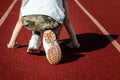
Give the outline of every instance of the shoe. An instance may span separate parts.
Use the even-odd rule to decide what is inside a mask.
[[[40,47],[41,43],[40,38],[38,35],[34,34],[33,34],[30,41],[29,42],[28,48],[27,51],[29,53],[40,53]]]
[[[61,60],[61,56],[62,56],[60,47],[56,39],[56,37],[55,33],[51,30],[48,30],[44,32],[43,37],[43,46],[46,54],[46,58],[47,58],[50,64],[58,64]]]

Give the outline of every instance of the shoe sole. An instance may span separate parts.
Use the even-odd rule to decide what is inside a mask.
[[[44,32],[43,36],[46,42],[46,43],[50,43],[51,44],[51,48],[47,51],[46,56],[50,64],[58,64],[60,62],[62,54],[61,55],[61,50],[59,44],[54,44],[55,39],[56,41],[56,36],[54,32],[50,30],[48,30]]]

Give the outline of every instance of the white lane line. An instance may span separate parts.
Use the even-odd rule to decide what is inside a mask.
[[[13,1],[9,7],[1,18],[0,21],[0,28],[4,22],[9,14],[13,8],[17,1],[18,0],[13,0]]]
[[[112,36],[107,36],[107,35],[111,35],[110,34],[98,21],[88,12],[78,0],[74,0],[76,3],[87,16],[91,19],[94,23],[101,31],[105,36],[106,34],[106,36],[109,40],[110,41],[112,41],[112,45],[118,50],[119,53],[120,51],[120,44],[115,40],[114,39]]]

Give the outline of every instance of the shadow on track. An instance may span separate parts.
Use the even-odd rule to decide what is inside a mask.
[[[70,40],[68,39],[60,40],[61,42],[60,47],[61,45],[62,53],[63,57],[62,58],[61,64],[74,61],[80,58],[80,57],[84,57],[85,55],[86,54],[81,54],[79,53],[88,52],[92,52],[90,51],[98,50],[104,48],[110,43],[114,40],[118,38],[118,35],[106,35],[94,33],[87,33],[83,34],[80,34],[76,35],[78,40],[80,44],[80,48],[74,49],[72,49],[66,46],[66,44],[70,42]],[[109,41],[107,37],[109,37],[112,36],[113,38],[113,40]]]

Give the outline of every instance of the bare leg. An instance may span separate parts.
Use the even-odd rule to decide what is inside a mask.
[[[16,41],[21,30],[23,26],[21,20],[18,20],[14,29],[10,40],[8,44],[7,45],[8,48],[14,48],[18,46],[17,44],[16,46]]]
[[[76,36],[72,25],[69,19],[65,21],[64,24],[67,31],[70,37],[71,41],[68,45],[69,47],[74,48],[79,48],[80,46],[80,44],[79,44]]]
[[[68,45],[69,47],[74,48],[79,48],[80,46],[80,44],[79,44],[75,34],[74,29],[70,20],[69,13],[68,4],[67,0],[63,0],[63,4],[65,9],[65,17],[64,24],[67,31],[70,37],[71,41]]]

